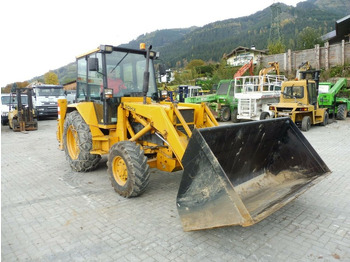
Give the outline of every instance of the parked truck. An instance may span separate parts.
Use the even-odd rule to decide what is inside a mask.
[[[327,108],[329,114],[336,115],[337,120],[345,120],[347,116],[350,112],[350,89],[347,88],[347,78],[340,78],[336,83],[324,82],[319,83],[319,91],[318,100],[320,107]]]
[[[63,87],[62,85],[56,85],[44,84],[36,82],[27,86],[32,88],[34,93],[33,100],[34,106],[38,119],[42,117],[46,117],[53,116],[57,117],[58,113],[58,109],[57,104],[58,99],[62,99],[66,98]]]
[[[204,103],[199,104],[159,102],[153,61],[159,56],[150,47],[146,48],[144,44],[140,50],[116,46],[102,45],[98,48],[77,57],[77,103],[67,105],[67,99],[59,100],[60,113],[57,125],[57,136],[60,149],[64,150],[68,163],[74,171],[84,172],[96,169],[103,154],[108,156],[107,166],[112,186],[117,193],[126,198],[137,197],[145,191],[150,180],[150,167],[170,172],[183,169],[182,177],[179,187],[176,204],[184,231],[212,228],[231,225],[249,226],[260,221],[290,202],[330,173],[327,166],[290,119],[283,118],[219,126],[208,106]],[[126,88],[121,90],[114,89],[113,83],[108,81],[108,73],[113,73]]]

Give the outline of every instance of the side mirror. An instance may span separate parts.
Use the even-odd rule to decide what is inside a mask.
[[[88,58],[88,67],[89,71],[99,71],[99,65],[98,58],[94,58],[90,57],[92,58]]]

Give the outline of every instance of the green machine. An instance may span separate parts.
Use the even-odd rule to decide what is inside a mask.
[[[347,88],[347,78],[340,78],[335,84],[328,82],[323,82],[319,83],[319,94],[318,98],[319,106],[322,107],[327,108],[330,113],[336,114],[336,118],[339,120],[344,120],[350,112],[350,89]]]
[[[229,121],[230,119],[234,122],[238,121],[237,120],[237,103],[238,105],[237,99],[234,98],[234,79],[230,79],[226,80],[221,80],[218,85],[217,89],[216,94],[212,94],[199,96],[189,97],[185,99],[185,103],[194,103],[196,104],[204,102],[207,103],[212,112],[216,118],[223,122]]]

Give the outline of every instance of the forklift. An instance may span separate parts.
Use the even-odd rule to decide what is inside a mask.
[[[16,88],[15,92],[17,100],[17,105],[8,113],[9,125],[10,129],[16,132],[21,131],[20,132],[38,130],[38,125],[37,118],[35,112],[33,108],[32,93],[32,88]],[[27,105],[22,102],[22,96],[23,94],[27,95],[28,101]]]

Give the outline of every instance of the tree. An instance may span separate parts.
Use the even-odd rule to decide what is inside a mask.
[[[59,85],[57,84],[59,84],[58,77],[54,72],[50,71],[48,72],[44,75],[44,80],[45,84]]]
[[[187,64],[186,69],[192,70],[192,69],[196,67],[203,66],[206,64],[203,60],[199,59],[195,59],[193,60],[192,60]]]
[[[310,27],[306,27],[298,34],[297,41],[297,49],[301,50],[315,48],[313,47],[317,44],[322,44],[321,35],[320,31]]]
[[[283,53],[285,52],[286,46],[283,44],[281,40],[279,40],[275,42],[270,41],[268,45],[269,54],[278,54]]]

